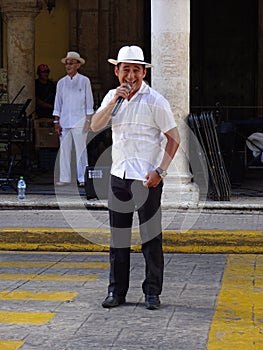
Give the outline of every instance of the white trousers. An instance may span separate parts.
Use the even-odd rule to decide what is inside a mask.
[[[87,147],[86,140],[87,142],[87,133],[83,133],[83,127],[78,127],[74,128],[63,128],[62,133],[60,137],[60,182],[71,182],[72,164],[71,166],[72,141],[74,141],[75,150],[76,154],[77,174],[77,178],[78,182],[84,182],[85,170],[88,164]]]

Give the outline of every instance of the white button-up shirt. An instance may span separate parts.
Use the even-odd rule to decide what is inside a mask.
[[[112,153],[112,162],[111,174],[121,178],[140,180],[144,181],[147,173],[160,165],[163,156],[166,140],[164,133],[177,126],[168,101],[156,91],[143,82],[141,87],[137,93],[129,100],[125,99],[116,115],[112,117],[112,136],[113,140]],[[109,91],[103,100],[99,110],[105,108],[112,99],[117,89]]]
[[[93,114],[93,97],[89,78],[81,74],[78,73],[72,78],[68,75],[67,75],[59,80],[57,84],[56,96],[55,99],[53,115],[60,117],[60,124],[62,128],[83,127],[85,123],[86,114],[87,115]]]

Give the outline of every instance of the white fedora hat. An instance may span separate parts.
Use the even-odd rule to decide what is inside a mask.
[[[252,134],[247,138],[246,143],[247,147],[252,151],[258,152],[263,151],[263,133],[262,133],[257,132]]]
[[[80,57],[79,53],[72,51],[70,51],[68,52],[66,57],[61,59],[61,61],[64,65],[65,64],[67,59],[74,59],[78,61],[82,64],[86,63],[85,62],[85,60],[84,59]]]
[[[145,65],[147,69],[153,66],[151,64],[144,61],[144,56],[143,52],[141,48],[137,46],[123,46],[119,51],[118,55],[117,60],[113,59],[108,59],[108,63],[109,62],[115,65],[116,65],[123,62],[128,63],[137,63]]]

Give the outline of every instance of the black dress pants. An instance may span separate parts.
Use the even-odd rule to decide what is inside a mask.
[[[108,292],[114,292],[115,294],[125,296],[129,288],[130,258],[131,232],[134,212],[138,211],[142,249],[145,261],[145,279],[142,285],[143,294],[160,295],[162,290],[164,265],[162,245],[161,210],[161,199],[163,183],[162,182],[155,188],[148,188],[143,185],[142,181],[123,179],[111,175],[109,194],[109,209],[111,232],[110,261],[110,272]]]

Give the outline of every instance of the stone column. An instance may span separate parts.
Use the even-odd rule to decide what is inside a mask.
[[[168,171],[168,175],[165,180],[163,200],[163,206],[171,207],[186,206],[196,206],[199,200],[199,190],[197,185],[192,182],[192,175],[189,170],[188,152],[189,142],[189,131],[186,118],[189,113],[190,97],[190,77],[189,68],[190,62],[189,51],[190,29],[190,0],[152,0],[152,63],[154,67],[152,69],[152,86],[167,98],[170,103],[178,125],[181,139],[181,146],[175,158]]]
[[[28,114],[35,110],[35,69],[34,65],[35,55],[35,18],[42,8],[42,2],[35,0],[18,0],[14,2],[13,0],[0,0],[1,11],[7,26],[7,55],[8,85],[8,90],[9,102],[12,102],[22,87],[25,86],[17,98],[14,103],[24,103],[29,98],[33,100],[27,109]]]
[[[257,85],[258,89],[258,113],[257,117],[262,119],[263,115],[263,83],[262,79],[263,71],[263,6],[262,1],[259,1],[258,4],[258,80]]]

